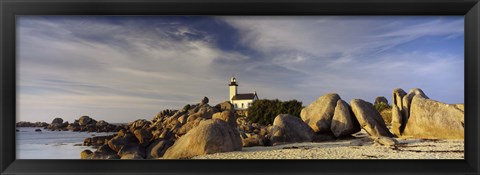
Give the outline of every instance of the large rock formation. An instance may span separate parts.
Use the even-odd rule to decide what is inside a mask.
[[[80,158],[83,159],[88,159],[89,157],[93,152],[92,151],[87,149],[87,150],[82,151],[80,154]]]
[[[403,99],[407,94],[404,90],[400,88],[397,88],[393,90],[392,95],[392,119],[391,123],[392,127],[392,132],[393,132],[398,136],[402,133],[407,121],[406,115],[404,115],[403,108]]]
[[[55,118],[50,125],[47,126],[46,129],[51,130],[71,131],[80,132],[115,132],[121,129],[123,127],[121,126],[113,125],[108,123],[108,122],[101,120],[98,122],[94,119],[93,119],[88,116],[81,116],[79,119],[74,121],[73,123],[65,122],[60,118]],[[59,123],[62,122],[64,123]]]
[[[219,119],[223,120],[228,123],[231,127],[236,128],[237,128],[236,118],[233,110],[226,110],[222,112],[218,112],[214,114],[213,114],[212,118],[215,119]]]
[[[347,103],[343,100],[338,100],[335,109],[331,125],[331,130],[336,137],[340,137],[349,135],[360,131],[361,129],[359,124],[353,113],[353,112]]]
[[[61,118],[54,118],[52,122],[50,123],[53,124],[63,124],[63,119]]]
[[[210,154],[214,153],[236,151],[240,151],[242,147],[242,141],[238,132],[235,128],[230,127],[225,121],[217,119],[211,119],[209,120],[203,121],[196,127],[192,129],[186,134],[178,139],[173,146],[168,149],[164,155],[164,158],[171,159],[188,158],[193,157],[199,155]]]
[[[153,139],[153,136],[150,130],[142,128],[138,129],[136,129],[133,133],[139,142],[139,144],[145,147],[148,146]]]
[[[393,90],[393,98],[394,102],[392,105],[392,122],[391,120],[392,127],[391,129],[394,134],[398,136],[402,135],[407,124],[409,120],[411,113],[410,111],[412,100],[415,96],[418,96],[423,98],[428,99],[428,98],[422,90],[418,88],[412,88],[407,95],[402,89],[398,88]]]
[[[402,100],[402,114],[404,119],[408,120],[409,116],[409,114],[411,102],[414,96],[418,96],[417,95],[422,97],[428,99],[428,98],[422,90],[418,88],[412,88],[407,95],[404,96]]]
[[[404,119],[402,114],[398,107],[395,105],[393,105],[392,108],[392,114],[391,129],[393,133],[397,136],[400,136],[403,131],[404,128],[406,123],[405,119]]]
[[[107,143],[110,148],[116,152],[119,152],[124,146],[131,145],[138,145],[139,142],[135,135],[129,132],[125,133],[120,133],[119,131],[119,134],[108,141]]]
[[[126,145],[121,148],[118,152],[117,154],[122,158],[120,159],[145,159],[146,155],[146,149],[142,146],[134,144],[129,144],[131,145]]]
[[[231,110],[220,112],[222,108],[212,107],[208,104],[208,98],[204,97],[199,103],[185,105],[181,110],[162,110],[149,121],[144,119],[137,120],[119,128],[115,137],[102,140],[102,139],[92,140],[96,138],[85,139],[88,145],[101,144],[99,141],[103,141],[104,146],[108,147],[118,158],[125,159],[149,159],[162,157],[175,142],[179,144],[170,153],[170,158],[185,158],[199,154],[204,154],[218,152],[223,152],[241,149],[242,141],[237,130],[235,116]],[[81,127],[78,120],[69,126],[76,129],[86,127],[106,127],[110,125],[106,122],[102,121],[87,124]],[[252,132],[263,136],[266,134],[265,129],[255,128]],[[89,158],[96,159],[111,158],[106,157],[104,153],[97,153],[98,156],[89,156]],[[199,127],[204,121],[211,121],[209,125]],[[187,141],[191,146],[184,146]],[[191,130],[194,133],[188,135]],[[189,149],[193,147],[199,149]],[[97,151],[91,154],[96,154]]]
[[[133,132],[138,129],[143,129],[141,128],[145,129],[150,127],[150,122],[144,119],[138,119],[133,122],[129,123],[129,128],[131,132]]]
[[[109,141],[108,140],[112,139],[115,135],[111,135],[109,136],[97,136],[89,138],[84,139],[83,146],[100,146],[105,144]]]
[[[464,104],[453,104],[455,107],[462,111],[464,111]]]
[[[375,100],[374,104],[380,104],[381,103],[388,104],[388,100],[384,97],[383,96],[379,96],[375,98]]]
[[[275,145],[287,143],[304,142],[311,142],[315,134],[312,129],[299,118],[288,114],[280,114],[274,119],[272,132],[271,137],[271,145]]]
[[[339,94],[333,93],[329,93],[331,94],[326,94],[320,97],[315,101],[303,109],[302,110],[300,115],[302,120],[306,123],[312,128],[314,132],[331,132],[330,128],[335,109],[337,102],[340,98]]]
[[[220,103],[215,106],[217,108],[221,110],[222,111],[229,110],[233,110],[234,108],[233,104],[230,103],[230,101],[227,101]]]
[[[425,98],[421,95],[415,95],[411,103],[410,110],[410,116],[406,125],[403,135],[416,137],[419,138],[464,138],[464,112],[455,106],[432,100]]]
[[[169,140],[163,139],[158,139],[154,141],[153,141],[147,149],[147,159],[158,158],[163,157],[163,156],[169,147],[170,148],[173,144],[173,142]]]
[[[79,119],[79,125],[82,126],[86,126],[86,125],[91,123],[95,120],[93,120],[88,116],[81,116]]]
[[[360,99],[352,99],[350,103],[352,110],[360,125],[370,136],[377,137],[384,136],[389,137],[393,137],[393,135],[388,129],[384,121],[378,112],[371,103],[365,101]]]
[[[49,126],[47,126],[47,129],[52,130],[63,130],[64,126],[65,128],[67,124],[68,126],[68,123],[64,123],[62,118],[57,118],[53,119],[53,120]]]
[[[253,135],[252,135],[249,137],[245,135],[247,137],[243,138],[242,137],[242,141],[243,147],[262,146],[266,146],[270,143],[268,138],[262,136],[257,134]]]
[[[407,94],[404,90],[400,88],[397,88],[393,90],[392,97],[392,106],[396,106],[398,107],[401,112],[402,110],[403,105],[402,101],[403,97]]]
[[[81,159],[120,159],[120,155],[119,157],[116,153],[107,146],[109,145],[102,145],[104,146],[100,146],[95,152],[93,152],[89,150],[88,149],[81,152]]]
[[[101,120],[96,123],[96,127],[105,127],[109,125],[109,123],[103,120]]]

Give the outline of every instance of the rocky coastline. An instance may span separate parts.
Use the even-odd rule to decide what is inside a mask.
[[[352,99],[349,103],[341,98],[339,94],[331,93],[323,95],[301,110],[300,117],[282,113],[276,117],[271,125],[262,125],[250,122],[243,117],[237,117],[232,105],[228,101],[212,106],[208,105],[209,100],[206,96],[198,104],[190,104],[181,109],[175,110],[163,110],[150,120],[142,119],[131,122],[126,125],[112,125],[102,120],[97,121],[87,116],[83,116],[71,123],[65,122],[60,118],[55,118],[47,127],[43,122],[42,126],[49,130],[84,132],[117,132],[113,135],[86,138],[83,145],[88,146],[95,146],[97,150],[85,150],[80,153],[81,159],[183,159],[216,157],[212,155],[244,154],[260,148],[276,148],[283,145],[296,144],[314,144],[315,149],[322,148],[321,143],[328,143],[343,142],[354,143],[361,139],[364,146],[376,145],[389,150],[394,150],[409,144],[411,139],[451,139],[460,141],[454,143],[463,145],[464,119],[464,108],[462,104],[447,104],[429,99],[421,89],[415,88],[406,93],[403,89],[397,88],[392,91],[392,107],[387,110],[380,112],[376,109],[376,105],[381,103],[388,104],[388,100],[384,97],[377,97],[374,104],[361,99]],[[34,125],[25,123],[17,123],[18,127]],[[297,154],[306,154],[301,151]]]

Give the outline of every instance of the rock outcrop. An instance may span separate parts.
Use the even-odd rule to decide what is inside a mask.
[[[21,121],[16,123],[16,127],[42,127],[44,128],[48,126],[49,124],[45,122],[37,122],[33,123],[24,121]]]
[[[214,119],[218,119],[223,120],[229,124],[232,128],[237,128],[236,118],[233,110],[224,110],[226,111],[216,113],[211,117]]]
[[[403,107],[403,105],[402,101],[403,97],[407,94],[404,90],[400,88],[397,88],[393,90],[392,97],[392,106],[397,106],[400,111],[402,111]]]
[[[54,118],[50,125],[47,126],[47,129],[52,130],[66,130],[65,128],[68,124],[68,122],[62,122],[65,121],[61,118]]]
[[[331,125],[331,130],[336,137],[341,137],[350,135],[360,131],[361,129],[359,124],[353,113],[353,112],[348,104],[348,103],[343,100],[338,100],[335,109]]]
[[[360,99],[352,99],[350,103],[352,110],[360,125],[370,136],[375,137],[385,136],[386,137],[393,137],[393,135],[388,129],[384,121],[378,112],[371,103],[365,101]]]
[[[127,144],[120,149],[117,154],[122,158],[120,159],[145,159],[146,155],[146,151],[145,147],[142,146],[137,144]]]
[[[288,114],[280,114],[275,118],[273,123],[273,127],[270,140],[272,145],[276,145],[288,143],[305,142],[311,142],[315,134],[313,130],[305,123],[299,118]]]
[[[122,148],[123,146],[132,145],[138,145],[139,143],[138,139],[136,138],[134,134],[130,133],[131,132],[123,133],[119,132],[116,136],[109,140],[107,143],[110,148],[116,152],[119,152]]]
[[[83,159],[87,159],[93,152],[92,151],[87,149],[87,150],[82,151],[80,154],[80,158]]]
[[[120,159],[120,156],[117,155],[116,152],[112,151],[108,146],[109,145],[102,145],[104,146],[100,146],[97,150],[93,152],[89,150],[88,149],[81,152],[81,159]]]
[[[417,95],[422,97],[428,99],[428,98],[422,90],[418,88],[412,88],[409,92],[409,93],[404,96],[402,100],[402,114],[404,119],[407,120],[408,120],[409,116],[409,114],[411,102],[414,96],[418,96]]]
[[[270,143],[268,138],[267,137],[263,137],[260,135],[257,134],[253,135],[249,136],[251,137],[246,136],[244,139],[242,136],[242,141],[243,147],[261,146],[268,146],[269,144]]]
[[[81,116],[79,119],[79,125],[82,126],[86,126],[87,124],[91,124],[95,123],[96,125],[96,121],[91,119],[89,116]]]
[[[464,111],[464,104],[453,104],[455,107],[462,111]]]
[[[388,104],[388,100],[384,97],[383,96],[379,96],[375,98],[375,100],[374,104],[380,104],[381,103]]]
[[[220,110],[222,111],[229,110],[233,110],[234,108],[233,104],[230,103],[230,101],[225,101],[225,102],[217,104],[215,107]]]
[[[392,108],[392,117],[391,126],[391,130],[396,136],[400,136],[404,129],[406,122],[400,110],[396,105],[393,105]]]
[[[452,138],[455,139],[464,138],[464,112],[458,108],[454,105],[447,104],[425,98],[421,95],[415,95],[412,100],[409,113],[411,114],[406,125],[403,135],[416,137],[417,138],[443,138],[448,139]]]
[[[173,142],[169,140],[165,139],[155,139],[157,140],[153,141],[147,149],[147,159],[158,158],[163,157],[163,156],[168,148],[170,148],[173,144]]]
[[[211,120],[202,121],[199,126],[192,129],[187,133],[176,141],[173,146],[168,149],[164,155],[164,158],[171,159],[178,159],[194,157],[194,156],[208,154],[223,152],[237,151],[241,150],[242,146],[242,141],[238,132],[235,128],[230,127],[225,121],[217,119],[209,119]]]
[[[115,132],[124,127],[120,126],[114,125],[108,123],[108,122],[102,120],[98,122],[94,119],[93,119],[88,116],[82,116],[77,120],[76,120],[72,123],[64,122],[63,123],[63,119],[59,118],[55,118],[50,125],[47,126],[46,129],[51,130],[71,131],[80,132]]]
[[[396,134],[395,135],[399,136],[402,133],[408,119],[404,114],[403,103],[404,105],[403,99],[407,94],[404,90],[400,88],[397,88],[393,90],[392,95],[392,119],[391,123],[392,127],[392,132]]]
[[[399,137],[432,138],[432,139],[441,138],[447,139],[450,138],[464,138],[464,112],[462,104],[447,104],[433,100],[430,100],[426,94],[419,88],[412,88],[407,95],[402,89],[395,89],[393,92],[394,104],[392,107],[392,132]],[[398,92],[405,95],[399,97]]]
[[[138,129],[145,129],[149,128],[151,123],[148,121],[144,119],[138,119],[133,122],[129,123],[128,127],[131,132],[133,132]]]
[[[89,138],[84,139],[83,146],[101,146],[107,143],[108,141],[109,140],[116,136],[115,135],[111,135],[109,136],[97,136]]]
[[[153,136],[151,131],[147,129],[141,128],[140,129],[136,129],[133,133],[139,142],[139,144],[143,146],[144,147],[148,146],[153,139]]]
[[[317,100],[310,104],[302,110],[300,115],[302,120],[306,123],[312,128],[314,132],[331,132],[330,127],[331,129],[331,124],[337,102],[340,98],[339,94],[333,93],[329,93],[331,94],[326,94],[318,98]]]

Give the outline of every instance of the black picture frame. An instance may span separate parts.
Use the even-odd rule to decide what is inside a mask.
[[[364,174],[479,174],[480,165],[479,160],[479,130],[480,124],[478,119],[479,95],[479,87],[480,29],[480,5],[478,0],[298,0],[202,0],[159,0],[153,1],[145,0],[0,0],[0,34],[1,42],[0,51],[1,55],[0,64],[0,174],[183,174]],[[465,19],[465,160],[459,160],[134,160],[16,160],[15,155],[16,71],[15,48],[15,19],[16,15],[463,15]]]

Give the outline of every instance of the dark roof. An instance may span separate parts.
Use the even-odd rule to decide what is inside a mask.
[[[243,100],[254,99],[256,95],[255,93],[250,93],[246,94],[238,94],[233,97],[232,100]]]

